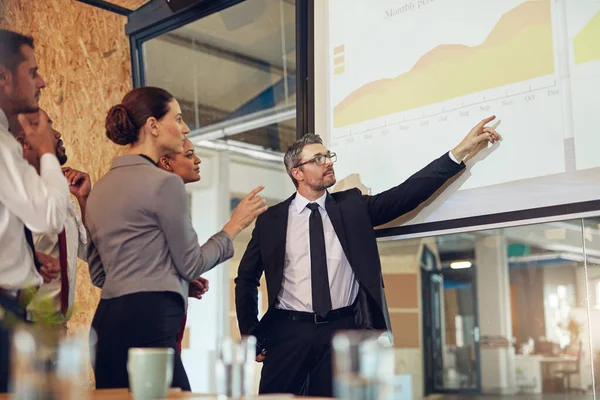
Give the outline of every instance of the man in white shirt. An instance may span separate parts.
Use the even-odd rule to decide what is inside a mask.
[[[69,201],[64,231],[59,234],[33,234],[34,243],[39,259],[49,256],[58,261],[60,273],[57,278],[41,285],[27,308],[29,317],[34,322],[42,321],[62,326],[61,332],[66,334],[66,323],[70,318],[74,301],[78,257],[85,261],[85,251],[87,243],[87,236],[82,217],[84,215],[88,197],[91,190],[91,181],[88,174],[68,167],[62,167],[68,182],[71,194],[77,199],[81,213],[73,201]],[[17,140],[23,146],[23,157],[40,173],[40,162],[39,155],[27,141],[18,119],[15,117],[10,119],[10,130]],[[61,135],[53,126],[53,120],[48,121],[53,130],[55,141],[56,155],[61,165],[65,165],[68,159]]]
[[[55,145],[53,135],[44,112],[39,110],[38,100],[45,83],[39,73],[34,51],[33,39],[17,33],[0,29],[0,188],[0,293],[0,393],[8,390],[10,335],[11,327],[6,323],[14,318],[24,321],[25,315],[23,304],[19,302],[19,296],[24,290],[38,287],[44,281],[39,271],[41,267],[33,251],[33,242],[31,232],[57,234],[63,229],[66,216],[69,192],[67,183],[55,154]],[[40,157],[40,175],[23,158],[22,147],[8,131],[8,119],[21,113],[35,113],[31,116],[19,115],[25,138]]]
[[[407,179],[404,183],[374,196],[363,195],[357,188],[331,194],[326,190],[336,183],[333,165],[337,157],[324,146],[319,136],[309,133],[288,148],[284,159],[287,171],[298,190],[289,199],[270,208],[257,218],[251,240],[239,265],[235,291],[236,312],[241,334],[257,336],[259,346],[257,360],[263,362],[259,393],[287,393],[323,397],[332,397],[332,359],[331,340],[336,331],[353,329],[372,330],[390,330],[390,324],[383,286],[381,266],[374,228],[415,209],[464,168],[463,160],[499,137],[493,127],[484,127],[495,117],[489,117],[476,125],[459,145]],[[269,309],[262,319],[258,320],[258,286],[263,272],[266,279]]]

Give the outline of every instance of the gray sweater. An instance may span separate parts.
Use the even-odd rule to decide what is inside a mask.
[[[187,305],[188,283],[233,256],[233,244],[229,235],[222,231],[211,237],[204,245],[200,246],[188,212],[188,200],[182,179],[177,175],[161,170],[148,159],[137,155],[126,155],[115,158],[108,173],[98,181],[88,199],[86,213],[86,224],[89,232],[88,249],[87,253],[90,276],[94,285],[102,289],[101,298],[107,299],[138,292],[159,291],[170,291],[179,293]]]

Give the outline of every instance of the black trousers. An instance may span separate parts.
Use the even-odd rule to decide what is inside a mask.
[[[10,356],[10,333],[8,327],[7,328],[1,319],[0,322],[0,393],[4,393],[8,392],[8,385],[10,377]]]
[[[322,397],[333,397],[333,384],[332,351],[331,340],[336,331],[356,329],[354,316],[345,317],[325,324],[317,324],[313,321],[296,321],[288,319],[275,311],[273,321],[269,323],[269,337],[263,345],[267,352],[263,365],[259,390],[259,394],[272,393],[291,393],[297,395],[302,395]]]
[[[11,348],[12,328],[15,323],[25,322],[25,310],[17,300],[16,298],[0,292],[0,306],[5,314],[0,320],[0,393],[5,393],[9,391],[10,373],[10,356]],[[12,318],[11,326],[8,326],[4,320]]]
[[[127,367],[128,349],[134,347],[168,347],[175,350],[173,382],[171,387],[178,387],[185,391],[191,390],[187,375],[177,348],[176,336],[180,329],[185,310],[183,300],[178,293],[170,292],[141,292],[110,299],[102,299],[99,304],[92,323],[92,327],[96,332],[97,338],[94,370],[97,388],[129,388]]]

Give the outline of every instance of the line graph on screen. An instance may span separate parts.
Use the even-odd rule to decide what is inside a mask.
[[[354,90],[333,108],[333,127],[338,128],[401,112],[407,111],[495,88],[553,74],[555,71],[551,8],[549,0],[531,0],[520,4],[502,15],[489,34],[480,44],[473,46],[458,44],[441,44],[422,55],[412,67],[393,78],[373,80]]]

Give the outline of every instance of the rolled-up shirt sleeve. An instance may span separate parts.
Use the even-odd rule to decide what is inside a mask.
[[[0,192],[0,202],[21,220],[32,231],[37,233],[56,234],[63,229],[66,216],[69,191],[66,179],[63,174],[58,159],[52,154],[44,154],[40,160],[40,174],[22,158],[22,150],[17,142],[5,132],[0,132],[0,181],[2,185]]]
[[[79,243],[78,250],[78,258],[86,262],[87,262],[87,254],[88,238],[89,236],[80,216],[79,212],[75,212],[75,217],[77,222],[78,232]]]

